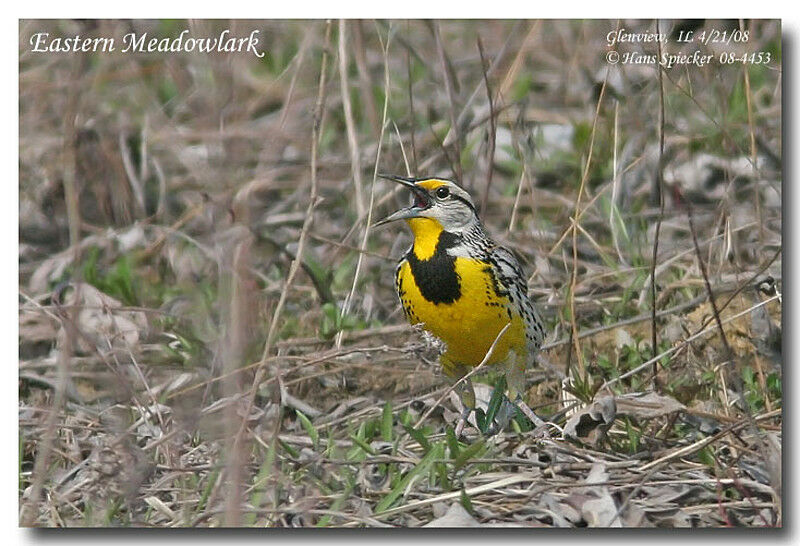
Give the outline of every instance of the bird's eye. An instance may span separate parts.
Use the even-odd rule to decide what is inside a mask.
[[[444,186],[440,187],[436,190],[436,196],[441,199],[447,198],[450,194],[450,191],[448,187]]]

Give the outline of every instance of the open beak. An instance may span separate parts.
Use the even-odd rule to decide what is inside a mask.
[[[419,213],[429,207],[432,201],[431,197],[427,190],[415,183],[414,179],[394,175],[378,174],[379,177],[396,182],[406,187],[414,193],[414,203],[410,206],[399,210],[385,218],[373,224],[374,228],[396,220],[419,217]]]

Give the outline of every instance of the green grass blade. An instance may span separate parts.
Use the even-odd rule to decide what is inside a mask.
[[[311,439],[315,450],[318,448],[319,438],[319,433],[309,419],[307,418],[300,410],[296,411],[297,416],[301,423],[301,424]]]
[[[384,442],[391,442],[393,435],[393,418],[391,401],[387,401],[383,409],[381,423],[381,436]]]
[[[212,490],[218,478],[220,471],[219,469],[215,469],[209,474],[206,486],[203,491],[196,507],[195,513],[199,516],[205,508],[209,497]]]
[[[416,429],[410,425],[402,424],[407,433],[413,437],[422,447],[427,454],[430,450],[432,446],[425,436],[424,431]]]
[[[375,508],[375,513],[379,513],[384,511],[391,507],[394,503],[402,494],[410,482],[417,476],[423,476],[428,473],[435,460],[443,457],[444,451],[444,443],[436,443],[428,452],[418,464],[406,474],[383,499],[379,502]]]
[[[465,465],[477,454],[484,448],[486,440],[482,439],[475,443],[471,445],[462,451],[459,456],[455,460],[454,465],[455,469],[460,469]]]
[[[270,444],[265,458],[253,483],[253,491],[250,497],[250,504],[257,510],[260,508],[266,491],[265,484],[271,474],[276,450],[276,443],[274,439]],[[250,526],[255,524],[257,516],[256,512],[250,512],[245,515],[245,525]]]
[[[459,444],[454,432],[453,427],[448,425],[445,432],[446,434],[446,440],[450,454],[450,459],[454,459],[459,456],[460,450]]]
[[[374,456],[376,453],[374,449],[364,440],[359,437],[358,435],[354,434],[350,434],[349,436],[352,441],[366,453]]]
[[[506,383],[505,376],[501,376],[496,383],[490,400],[487,409],[485,421],[487,427],[493,423],[505,397]]]

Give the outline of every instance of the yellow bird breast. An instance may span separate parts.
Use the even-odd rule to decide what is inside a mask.
[[[491,365],[505,360],[511,348],[520,356],[528,355],[525,340],[525,329],[521,316],[515,310],[506,296],[498,292],[488,263],[470,258],[457,257],[447,271],[426,271],[420,274],[420,267],[415,268],[420,279],[415,278],[414,270],[408,260],[403,262],[398,271],[398,292],[407,317],[411,324],[423,323],[423,328],[447,344],[447,356],[455,362],[472,367],[479,365],[502,329],[510,322],[511,326],[500,340],[487,364]],[[457,282],[457,296],[452,292],[449,297],[441,297],[439,302],[432,302],[430,285],[439,282],[441,286],[447,285],[448,274],[452,278],[453,268]],[[423,292],[429,294],[427,299]]]

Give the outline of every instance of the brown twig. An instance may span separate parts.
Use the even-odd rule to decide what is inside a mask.
[[[354,39],[354,57],[358,72],[361,95],[363,98],[368,119],[374,135],[380,134],[381,129],[380,121],[378,117],[378,112],[372,90],[372,81],[367,64],[364,31],[361,20],[356,19],[351,21]]]
[[[435,39],[437,51],[443,74],[445,86],[449,101],[449,106],[448,110],[451,128],[455,131],[456,138],[454,143],[455,159],[453,163],[455,167],[455,174],[460,183],[464,184],[461,165],[462,135],[457,123],[455,112],[457,101],[454,76],[448,56],[441,38],[439,21],[431,21],[430,26]]]
[[[664,162],[665,127],[665,102],[662,66],[657,66],[659,90],[659,151],[656,175],[653,190],[659,206],[659,214],[657,219],[654,237],[651,265],[651,340],[653,357],[658,353],[658,344],[656,313],[657,309],[657,284],[655,280],[655,274],[658,258],[658,250],[661,226],[664,214],[663,178]],[[653,380],[654,386],[658,391],[658,383],[656,379],[658,371],[658,363],[656,360],[653,364]],[[659,59],[662,55],[661,41],[657,42]],[[656,33],[660,32],[660,23],[656,18]]]
[[[482,42],[479,35],[477,39],[477,44],[480,56],[483,75],[488,99],[490,115],[490,129],[488,137],[487,168],[487,178],[481,201],[480,211],[485,212],[488,202],[489,193],[493,178],[494,161],[496,142],[496,119],[494,107],[494,102],[491,87],[488,78],[487,66]]]
[[[704,282],[707,294],[712,307],[714,319],[720,332],[721,337],[726,351],[726,360],[732,358],[733,353],[722,325],[720,313],[708,276],[706,265],[701,252],[697,237],[693,216],[693,208],[690,200],[686,200],[690,231],[698,263]]]
[[[605,382],[597,391],[597,393],[613,384],[642,371],[645,367],[651,367],[653,362],[677,352],[685,347],[694,340],[712,332],[718,327],[716,325],[712,328],[705,328],[687,338],[682,342],[659,354],[633,369]],[[755,309],[759,308],[770,302],[778,299],[778,296],[773,296],[738,313],[722,321],[722,324],[726,324],[741,317]]]
[[[749,73],[749,65],[745,63],[741,65],[744,78],[745,94],[750,142],[750,156],[754,174],[758,174],[757,152],[752,102],[752,94]],[[760,248],[763,248],[764,234],[761,205],[761,199],[759,185],[756,180],[753,184],[753,197],[755,204],[756,216],[758,223],[758,228]],[[745,32],[745,24],[743,19],[739,19],[739,27],[741,31]]]
[[[355,192],[356,211],[359,216],[363,216],[366,212],[361,175],[360,150],[356,133],[350,96],[348,72],[347,39],[347,22],[340,18],[338,27],[339,31],[338,40],[340,85],[348,145],[350,150],[351,171]]]
[[[573,260],[569,290],[570,319],[578,364],[578,370],[581,377],[585,375],[584,361],[578,342],[578,329],[575,314],[575,290],[577,283],[578,260],[577,255],[577,235],[578,231],[577,226],[581,211],[581,199],[589,175],[593,154],[597,123],[608,79],[609,71],[606,71],[606,75],[598,98],[593,119],[588,152],[575,202],[574,211],[570,228],[572,232],[572,256]]]
[[[373,172],[369,203],[366,214],[366,221],[351,288],[342,306],[341,316],[345,316],[349,312],[349,308],[355,293],[369,237],[375,200],[375,189],[380,161],[382,148],[387,121],[390,90],[388,59],[389,37],[384,45],[382,38],[381,42],[384,47],[384,87],[385,91],[381,127]],[[336,348],[340,348],[345,330],[340,330],[336,335],[335,344]]]
[[[698,451],[704,447],[713,443],[726,435],[736,431],[750,424],[750,418],[727,426],[719,432],[713,435],[694,442],[694,443],[671,452],[664,456],[648,463],[637,469],[640,472],[644,472],[672,460],[689,455]],[[772,418],[780,414],[782,410],[776,410],[751,418],[756,422]]]
[[[407,88],[408,86],[409,112],[409,127],[412,163],[410,175],[417,175],[418,164],[415,137],[415,131],[416,121],[414,109],[413,90],[413,85],[411,69],[411,61],[409,49],[406,47]],[[406,29],[408,29],[408,22],[406,22]]]
[[[241,422],[233,444],[234,448],[240,445],[247,427],[248,417],[254,406],[256,394],[266,372],[266,360],[272,349],[277,328],[278,321],[284,306],[290,288],[299,269],[308,232],[314,217],[314,211],[317,205],[318,197],[317,156],[324,105],[326,76],[332,23],[329,19],[326,23],[325,37],[322,52],[322,61],[320,71],[318,93],[314,109],[311,140],[311,191],[305,219],[298,242],[297,257],[293,260],[278,302],[274,310],[266,340],[261,361],[248,394],[248,398],[244,413],[241,417]],[[280,384],[280,359],[274,360],[275,376]],[[276,428],[280,426],[280,416],[276,421]],[[280,396],[280,389],[276,389],[277,396]],[[283,404],[277,404],[280,409]]]
[[[80,310],[70,311],[60,310],[58,314],[63,328],[64,335],[56,357],[58,375],[51,412],[46,421],[42,440],[39,444],[34,464],[30,494],[27,502],[21,507],[20,525],[26,527],[34,526],[39,514],[39,503],[46,478],[56,436],[57,424],[60,412],[66,402],[68,387],[70,383],[69,372],[76,335],[74,320]],[[70,85],[68,93],[67,102],[63,120],[63,133],[61,145],[64,196],[66,207],[70,245],[73,263],[79,265],[81,259],[79,198],[76,178],[75,135],[81,88],[77,85]],[[84,57],[79,56],[74,59],[71,68],[72,76],[77,77],[86,61]],[[82,269],[77,266],[75,276],[80,279]],[[75,301],[80,301],[78,292]],[[80,283],[76,289],[80,292]]]

